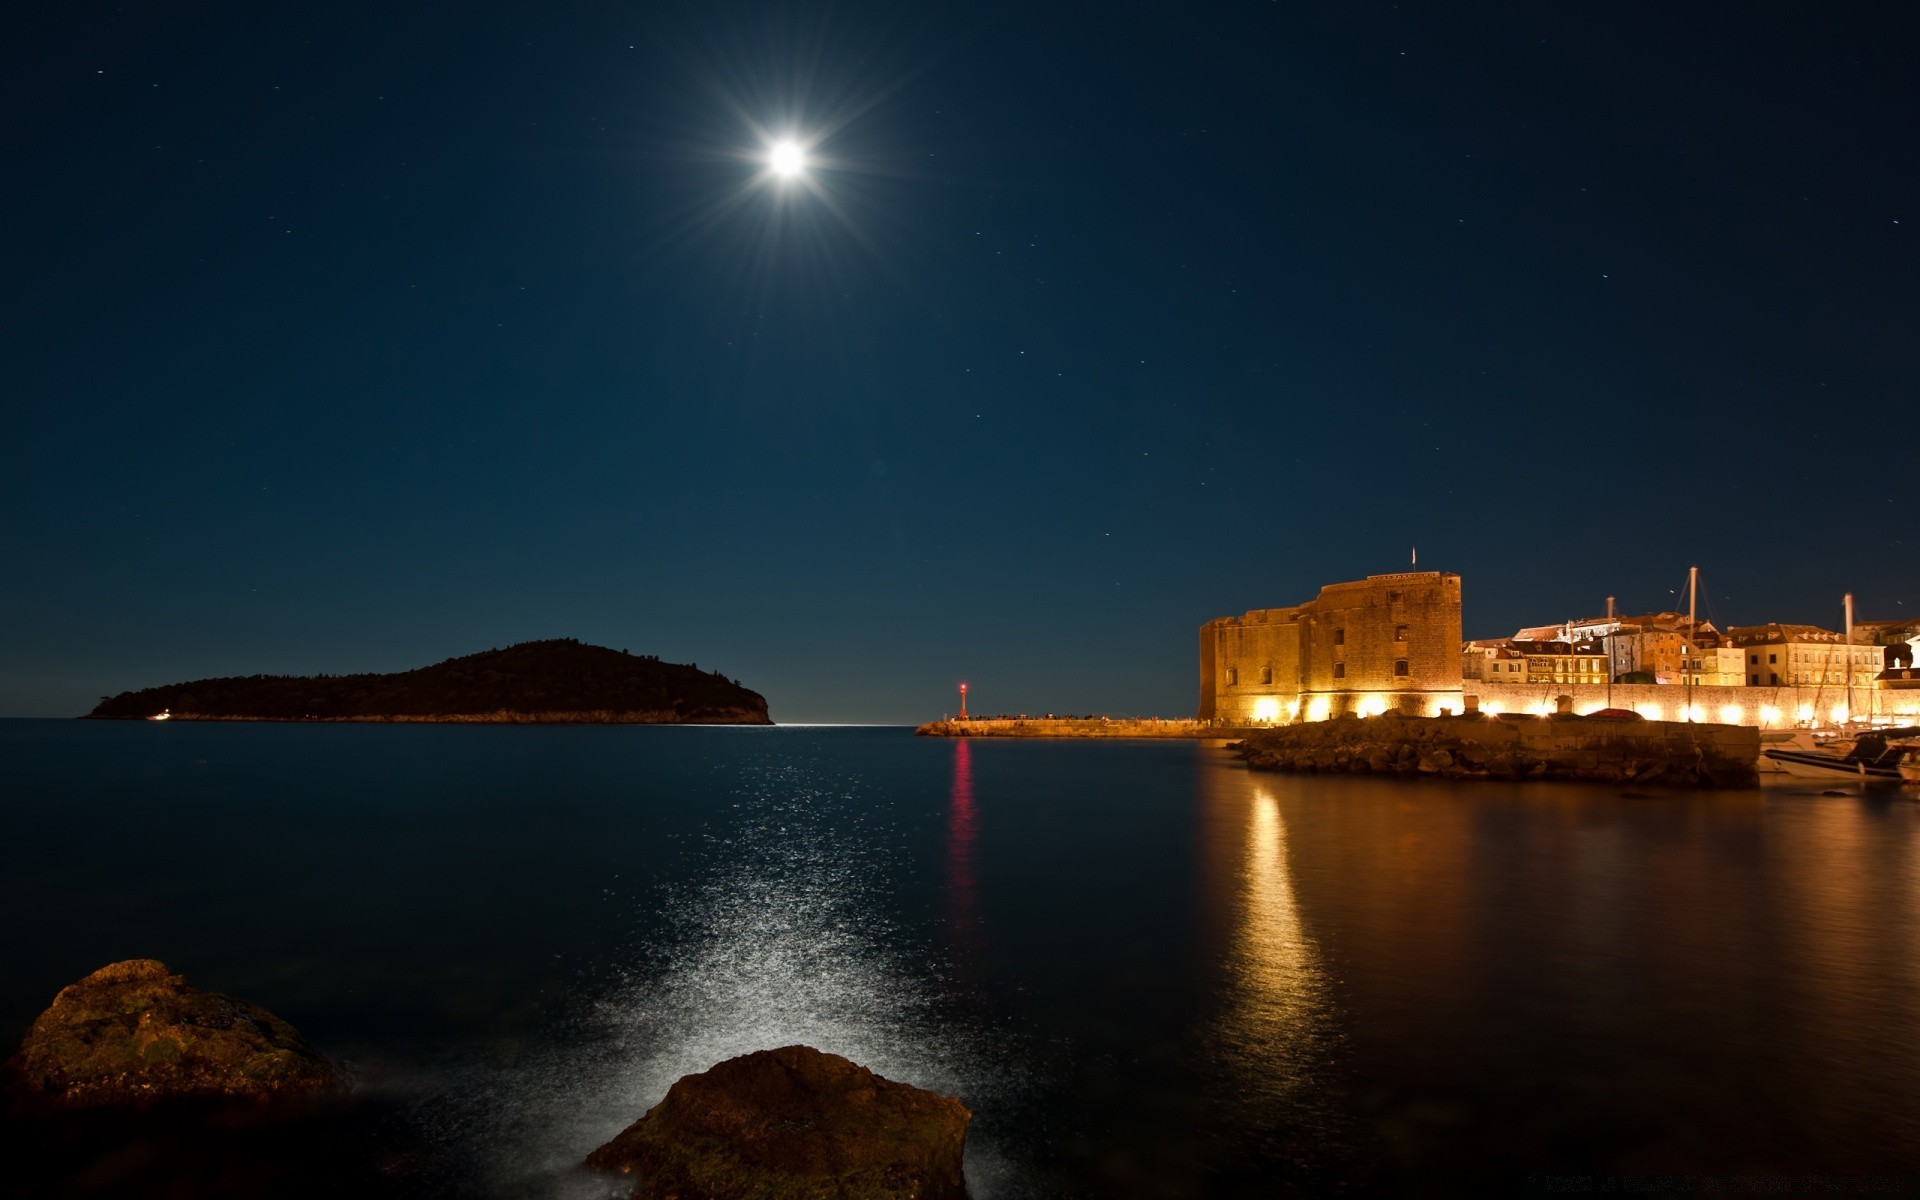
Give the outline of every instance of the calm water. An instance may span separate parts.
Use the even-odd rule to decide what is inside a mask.
[[[1215,748],[1188,744],[917,741],[906,730],[213,726],[0,721],[0,1037],[11,1044],[60,986],[116,958],[161,957],[197,984],[264,1002],[354,1069],[365,1093],[397,1098],[425,1141],[466,1166],[462,1190],[514,1197],[600,1194],[568,1167],[655,1102],[674,1078],[737,1053],[799,1041],[842,1053],[892,1077],[961,1095],[976,1112],[967,1165],[978,1198],[1518,1191],[1569,1175],[1907,1175],[1920,1171],[1920,805],[1908,797],[1759,792],[1629,797],[1610,789],[1251,776]]]

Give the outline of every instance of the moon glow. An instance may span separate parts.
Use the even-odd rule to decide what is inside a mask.
[[[768,162],[770,171],[778,179],[792,179],[801,175],[807,166],[806,154],[800,145],[791,139],[783,139],[773,144],[769,149]]]

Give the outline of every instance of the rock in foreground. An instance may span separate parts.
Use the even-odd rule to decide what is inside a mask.
[[[829,1200],[965,1200],[962,1158],[970,1112],[956,1099],[883,1078],[841,1057],[800,1045],[736,1057],[676,1082],[661,1103],[586,1160],[588,1168],[633,1175],[640,1181],[636,1196],[650,1200],[773,1200],[777,1197]]]
[[[181,1099],[264,1102],[325,1095],[343,1087],[333,1066],[289,1024],[258,1005],[193,988],[159,961],[138,959],[112,964],[61,990],[51,1005],[32,1025],[11,1067],[29,1101],[65,1108],[148,1105],[159,1101]]]

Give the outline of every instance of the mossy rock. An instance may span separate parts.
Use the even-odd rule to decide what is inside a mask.
[[[335,1068],[288,1023],[258,1005],[193,988],[157,960],[137,959],[112,964],[63,989],[31,1027],[9,1069],[28,1101],[64,1108],[144,1105],[174,1099],[266,1101],[323,1095],[344,1090]]]
[[[588,1168],[635,1176],[637,1198],[660,1200],[965,1200],[962,1160],[970,1112],[956,1099],[886,1079],[842,1057],[799,1045],[737,1057],[675,1082],[662,1102],[586,1160]]]

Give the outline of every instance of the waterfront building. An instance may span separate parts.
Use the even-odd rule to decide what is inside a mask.
[[[1920,724],[1920,622],[1859,623],[1851,647],[1843,635],[1809,626],[1773,625],[1721,630],[1673,612],[1602,618],[1520,630],[1540,637],[1462,641],[1460,576],[1418,571],[1327,586],[1311,602],[1210,620],[1200,629],[1200,719],[1224,725],[1275,724],[1395,711],[1433,715],[1463,709],[1470,694],[1482,714],[1589,714],[1605,708],[1629,708],[1643,717],[1777,728],[1860,719]],[[1621,676],[1642,670],[1659,682],[1629,682]]]
[[[1464,680],[1506,682],[1523,680],[1526,672],[1526,656],[1514,648],[1513,639],[1481,639],[1467,641],[1462,647],[1462,675]]]
[[[1844,688],[1869,684],[1883,668],[1883,649],[1875,645],[1848,644],[1841,633],[1810,625],[1772,623],[1765,625],[1733,628],[1729,632],[1732,643],[1744,652],[1746,681],[1749,686],[1808,686],[1828,688]]]
[[[1424,713],[1450,703],[1457,709],[1461,687],[1461,582],[1457,573],[1406,572],[1323,586],[1315,599],[1294,607],[1256,610],[1207,622],[1200,630],[1200,718],[1206,721],[1272,723],[1353,713],[1364,715],[1392,710]]]
[[[1724,635],[1715,632],[1702,634],[1687,651],[1683,661],[1681,683],[1699,687],[1734,687],[1746,684],[1744,665],[1745,652]]]
[[[1569,684],[1604,683],[1608,681],[1608,657],[1605,643],[1597,640],[1571,643],[1562,641],[1532,642],[1517,642],[1514,647],[1526,660],[1525,682],[1532,684],[1545,683],[1564,683]]]

